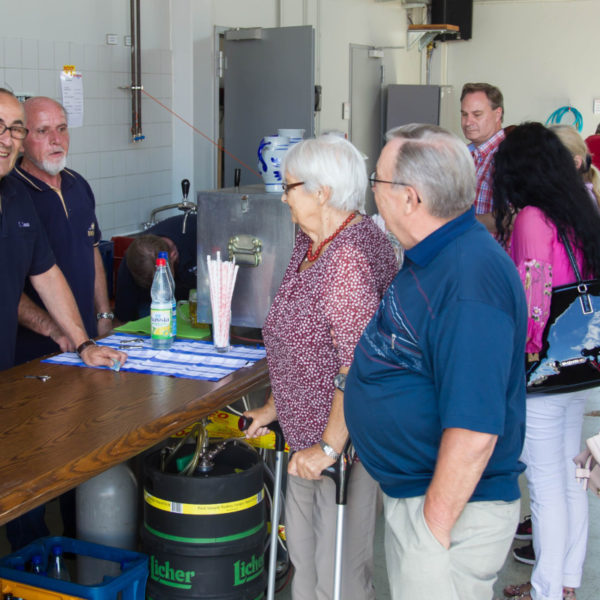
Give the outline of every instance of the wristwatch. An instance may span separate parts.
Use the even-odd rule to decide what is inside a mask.
[[[341,391],[344,392],[345,390],[346,374],[342,373],[338,373],[334,378],[334,386]]]
[[[320,446],[324,453],[331,458],[335,460],[338,460],[340,456],[340,453],[336,452],[331,446],[321,439],[319,443]]]
[[[81,354],[85,348],[89,346],[96,345],[96,343],[93,339],[88,339],[81,344],[76,348],[76,352],[81,359]]]
[[[106,319],[114,320],[114,313],[112,312],[100,312],[102,313],[97,313],[97,320]]]

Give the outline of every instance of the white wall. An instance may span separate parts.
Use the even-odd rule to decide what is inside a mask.
[[[322,111],[317,120],[317,131],[334,128],[347,131],[349,123],[341,118],[341,105],[349,99],[349,47],[352,43],[379,46],[403,46],[406,41],[406,15],[400,1],[380,2],[373,0],[143,0],[141,4],[142,81],[145,91],[166,106],[167,110],[143,94],[142,119],[145,141],[136,145],[130,142],[131,111],[130,92],[120,88],[130,86],[130,49],[123,45],[123,36],[130,34],[129,0],[61,0],[60,6],[47,0],[32,0],[11,4],[10,27],[4,27],[0,43],[0,84],[25,93],[60,98],[59,75],[63,64],[74,64],[84,77],[84,127],[72,129],[69,165],[87,177],[96,195],[97,211],[104,238],[139,230],[153,208],[180,200],[180,179],[187,177],[192,181],[192,192],[213,186],[216,171],[215,124],[215,27],[284,26],[311,25],[315,28],[316,50],[316,81],[323,86]],[[420,56],[417,50],[387,49],[385,59],[390,81],[416,83],[420,76]],[[106,46],[106,33],[118,34],[118,46]],[[171,109],[194,127],[195,131],[171,114]]]
[[[171,115],[145,96],[142,105],[142,119],[145,142],[133,145],[130,141],[131,113],[130,92],[118,88],[130,85],[130,48],[123,45],[123,36],[130,34],[129,2],[122,0],[60,0],[60,10],[49,0],[29,0],[21,4],[12,3],[10,27],[3,27],[6,37],[0,37],[0,84],[20,93],[49,96],[60,100],[59,75],[64,64],[73,64],[83,75],[84,99],[84,127],[71,129],[69,165],[88,179],[96,196],[97,212],[104,239],[118,233],[139,230],[142,222],[148,219],[152,208],[172,201],[172,132]],[[166,104],[171,105],[171,52],[169,3],[162,0],[142,0],[142,79],[146,90]],[[119,46],[107,46],[104,39],[107,33],[119,34]]]
[[[30,0],[11,4],[10,27],[4,27],[0,43],[0,84],[12,87],[15,91],[59,97],[58,77],[62,64],[74,64],[84,75],[85,113],[84,127],[72,131],[70,165],[89,179],[96,195],[99,219],[105,237],[138,229],[153,207],[180,200],[180,179],[191,178],[194,191],[213,186],[216,150],[213,144],[144,95],[143,102],[143,127],[146,140],[136,146],[129,141],[130,115],[130,94],[118,87],[130,85],[129,49],[123,46],[122,37],[130,33],[128,0],[61,0],[59,11],[49,0]],[[316,33],[316,81],[323,86],[323,105],[316,131],[333,128],[347,130],[347,122],[341,119],[341,106],[349,96],[349,45],[402,46],[406,43],[406,15],[400,1],[344,0],[142,0],[142,78],[145,90],[174,110],[210,139],[215,139],[215,79],[214,26],[228,27],[313,25]],[[465,81],[487,80],[501,87],[506,99],[506,124],[529,119],[545,120],[553,110],[570,102],[584,114],[584,135],[592,132],[600,118],[592,114],[592,99],[600,96],[600,83],[596,83],[600,40],[596,32],[600,17],[600,0],[475,0],[472,41],[438,44],[432,64],[431,83],[449,83],[458,91]],[[419,83],[421,75],[422,55],[415,48],[384,51],[389,82]],[[106,46],[105,34],[117,33],[119,46]]]
[[[496,85],[502,90],[505,100],[505,124],[517,124],[525,120],[545,121],[556,108],[571,104],[582,113],[584,124],[582,134],[586,136],[594,132],[600,116],[591,114],[593,97],[600,97],[600,84],[598,64],[600,53],[600,37],[597,32],[600,21],[600,2],[596,0],[488,0],[474,2],[473,37],[470,41],[447,42],[447,79],[458,91],[456,105],[457,113],[459,109],[458,99],[462,85],[468,81],[487,81]],[[440,72],[441,50],[435,50],[433,83],[445,75]],[[572,123],[571,118],[564,118],[563,123]]]

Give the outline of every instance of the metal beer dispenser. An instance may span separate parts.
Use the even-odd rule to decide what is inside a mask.
[[[228,188],[211,191],[202,191],[197,194],[198,215],[197,262],[198,322],[212,322],[208,284],[208,277],[206,257],[220,250],[223,256],[231,260],[235,257],[236,264],[240,266],[232,303],[232,325],[244,327],[261,328],[280,284],[292,252],[295,236],[295,226],[291,221],[288,205],[281,202],[281,193],[267,193],[263,184]]]

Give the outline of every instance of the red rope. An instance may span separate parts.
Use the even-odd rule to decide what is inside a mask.
[[[189,126],[192,130],[200,135],[219,149],[224,152],[233,159],[260,178],[261,174],[238,158],[212,139],[183,118],[156,98],[150,94],[145,89],[141,88],[143,93],[177,118],[185,124]]]

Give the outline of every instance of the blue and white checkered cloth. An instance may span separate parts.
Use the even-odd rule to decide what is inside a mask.
[[[152,348],[150,336],[116,333],[98,341],[98,345],[103,345],[127,352],[129,360],[119,369],[124,371],[212,381],[217,381],[239,369],[253,364],[267,355],[263,346],[231,346],[227,353],[218,353],[212,343],[199,340],[176,339],[170,349],[157,350]],[[44,360],[41,362],[87,367],[76,353],[63,353]]]

